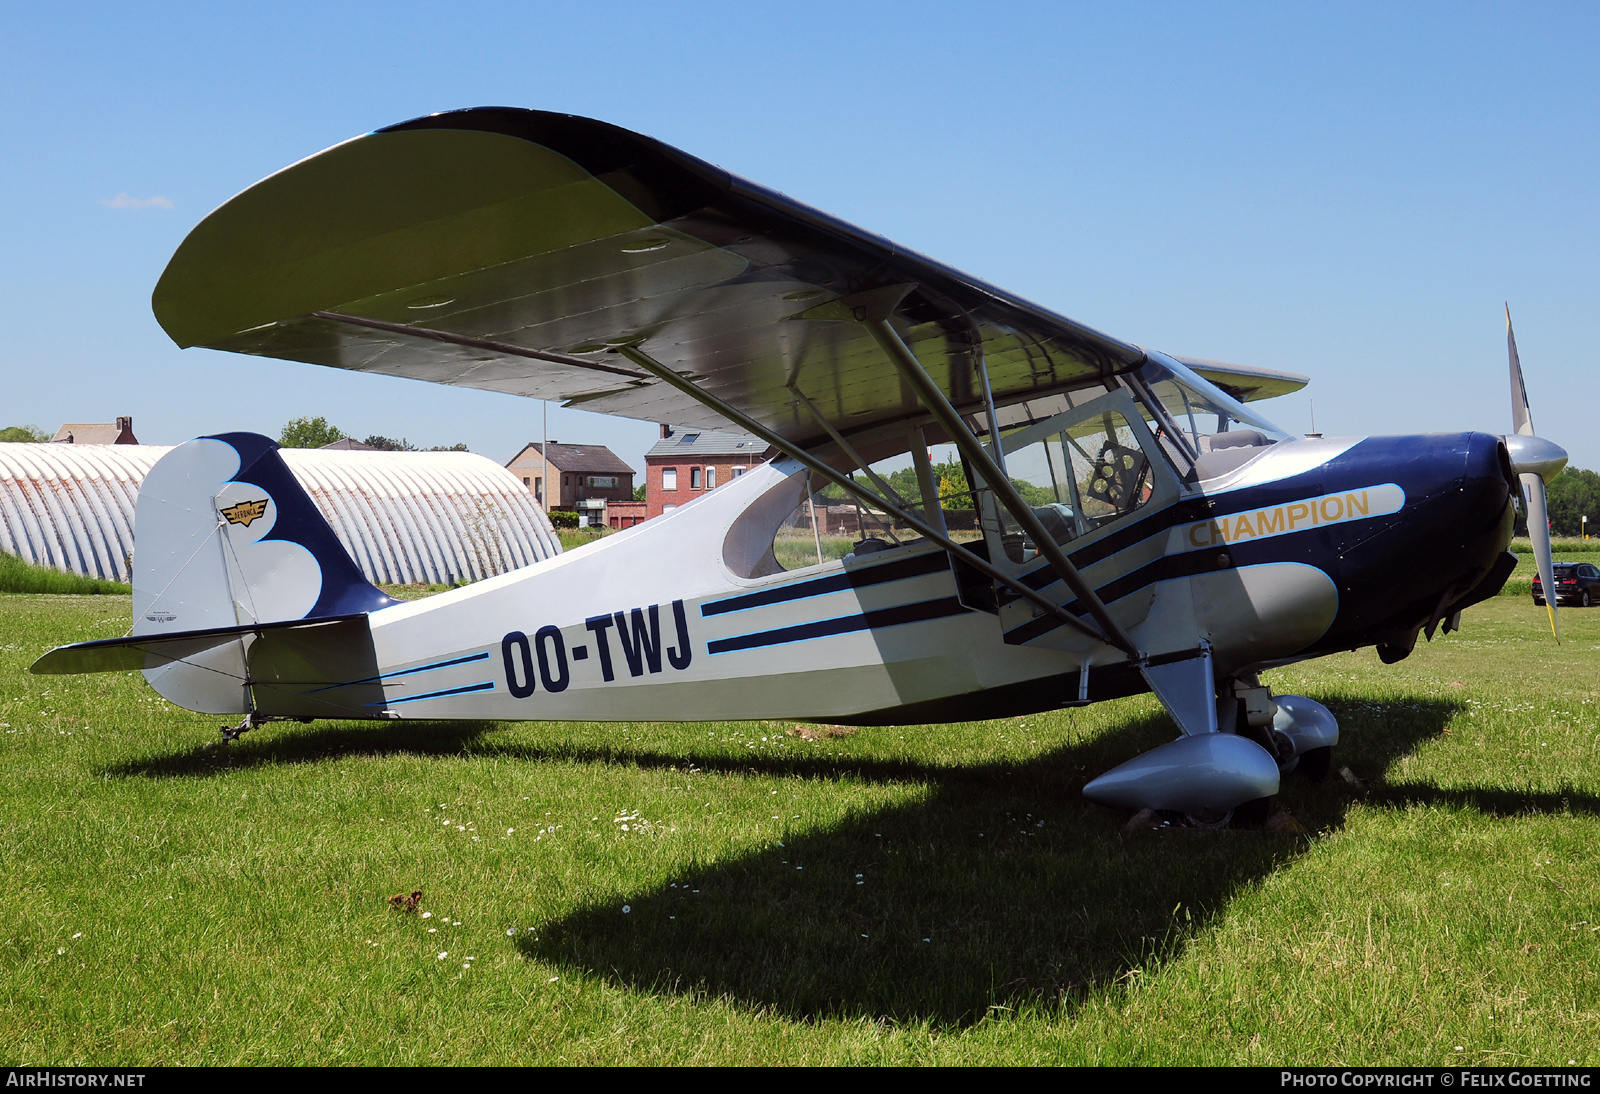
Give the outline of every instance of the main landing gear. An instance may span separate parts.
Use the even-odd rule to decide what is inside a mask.
[[[1301,695],[1274,695],[1252,674],[1225,680],[1219,690],[1215,731],[1190,733],[1131,760],[1086,784],[1083,795],[1096,803],[1136,810],[1149,809],[1196,827],[1219,827],[1265,821],[1282,776],[1297,771],[1315,781],[1325,777],[1331,765],[1331,750],[1339,738],[1337,721],[1324,705]]]

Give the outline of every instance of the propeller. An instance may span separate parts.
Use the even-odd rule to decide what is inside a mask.
[[[1559,644],[1560,637],[1545,485],[1557,476],[1567,463],[1567,453],[1557,445],[1535,435],[1509,311],[1507,303],[1506,318],[1511,393],[1513,434],[1504,437],[1513,471],[1519,478],[1525,503],[1529,533],[1553,634]]]

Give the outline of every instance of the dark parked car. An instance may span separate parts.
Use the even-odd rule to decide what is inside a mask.
[[[1556,603],[1585,607],[1600,602],[1600,568],[1588,563],[1556,563],[1553,567],[1553,577],[1556,588]],[[1545,599],[1541,578],[1535,575],[1532,585],[1532,596],[1535,605],[1544,605]]]

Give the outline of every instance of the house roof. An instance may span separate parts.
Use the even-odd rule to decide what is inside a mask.
[[[701,458],[720,456],[748,456],[756,460],[761,459],[767,448],[765,443],[754,437],[745,434],[707,430],[682,429],[661,440],[646,453],[646,459]]]
[[[378,451],[375,447],[350,438],[342,438],[326,445],[320,446],[323,450],[348,451]]]
[[[52,438],[53,443],[98,444],[136,444],[131,429],[131,418],[126,418],[114,423],[64,423]]]
[[[569,444],[552,441],[547,444],[547,461],[562,472],[600,474],[635,474],[635,470],[622,461],[605,446]],[[530,449],[537,453],[541,448],[541,442],[529,442],[507,465],[508,467]]]

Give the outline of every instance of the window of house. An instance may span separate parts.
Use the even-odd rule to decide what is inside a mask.
[[[522,480],[525,486],[530,486],[530,477],[524,476]]]
[[[715,488],[716,484],[716,467],[710,466],[705,469],[705,489],[710,490]]]
[[[662,477],[662,487],[663,491],[675,491],[678,489],[677,480],[677,470],[675,467],[663,468]]]
[[[690,490],[697,490],[702,488],[702,468],[693,466],[690,470]]]
[[[675,505],[665,505],[663,508],[663,515],[673,511],[678,507]]]
[[[746,468],[739,466],[734,466],[731,470],[731,477],[736,479],[744,474]]]

